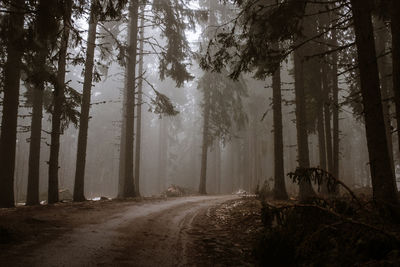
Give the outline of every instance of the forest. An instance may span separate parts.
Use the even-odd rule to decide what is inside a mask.
[[[349,265],[394,266],[400,262],[400,75],[400,0],[28,0],[0,0],[0,247],[0,263],[18,264],[13,254],[24,255],[22,264],[89,266],[105,265],[152,266],[307,266],[312,265],[345,266]],[[54,252],[44,255],[35,243]],[[159,232],[166,233],[160,242]]]

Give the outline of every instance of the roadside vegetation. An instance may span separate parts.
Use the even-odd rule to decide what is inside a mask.
[[[302,201],[292,198],[286,201],[277,201],[272,199],[273,192],[265,185],[258,190],[258,197],[262,204],[262,210],[261,215],[264,228],[255,251],[255,255],[261,266],[396,266],[400,260],[400,229],[397,214],[389,209],[384,210],[372,198],[371,188],[360,189],[354,192],[323,170],[314,168],[315,169],[299,169],[294,173],[288,174],[295,182],[299,182],[303,179],[310,181],[320,190],[327,185],[329,190],[327,195],[318,195]]]

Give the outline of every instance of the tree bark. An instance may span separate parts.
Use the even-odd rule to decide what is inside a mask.
[[[321,94],[321,100],[322,106],[319,112],[323,118],[323,128],[325,132],[325,146],[326,154],[325,158],[326,162],[325,167],[328,172],[332,173],[333,169],[333,156],[332,139],[331,114],[331,109],[332,105],[330,97],[332,92],[331,87],[333,86],[329,86],[330,75],[332,74],[330,66],[331,60],[329,55],[325,55],[320,62],[321,70],[321,79],[320,81],[322,85]],[[331,19],[330,18],[331,13],[319,14],[320,23],[324,29],[329,28]],[[330,40],[325,34],[321,39],[322,44],[328,44]],[[325,53],[329,51],[329,45],[321,45],[321,52],[325,52]],[[328,189],[324,185],[323,190]],[[324,11],[324,9],[320,10],[318,11]],[[333,63],[337,65],[337,62]]]
[[[394,187],[394,175],[391,167],[386,135],[380,90],[379,76],[375,50],[374,37],[371,16],[371,11],[372,1],[358,0],[351,0],[357,49],[361,83],[361,91],[363,99],[364,113],[368,150],[370,163],[370,168],[374,200],[386,207],[397,207],[398,204],[397,191]]]
[[[332,173],[334,177],[339,178],[339,144],[340,140],[339,135],[339,107],[338,96],[339,92],[338,81],[338,55],[336,51],[332,55],[332,80],[333,84],[332,89],[332,107],[333,119],[332,117],[333,123],[333,143],[332,147],[333,151],[333,160]],[[337,36],[336,29],[332,29],[332,36],[333,40],[332,41],[335,48],[337,45]]]
[[[44,85],[43,83],[33,89],[33,107],[32,112],[31,131],[30,142],[29,159],[28,178],[27,205],[39,205],[39,182],[40,160],[41,138],[42,124],[43,102],[43,95]],[[48,198],[48,202],[52,203],[56,202],[51,201],[51,197],[49,193]],[[42,61],[38,61],[45,65],[45,56]],[[50,189],[50,183],[49,186]],[[57,192],[58,195],[58,189]]]
[[[216,191],[219,195],[221,192],[221,145],[219,140],[217,141],[216,142],[216,148],[215,152],[216,156],[216,160],[215,162],[216,166],[215,170],[216,174]]]
[[[210,106],[211,105],[210,92],[211,88],[203,88],[204,92],[203,97],[204,102],[203,113],[203,126],[202,145],[201,164],[201,168],[199,188],[199,194],[207,194],[207,188],[206,184],[207,180],[207,163],[209,143],[210,136],[209,135]],[[208,0],[208,6],[210,13],[208,19],[208,25],[211,26],[215,25],[216,19],[214,12],[216,3],[212,0]],[[212,39],[213,32],[210,28],[207,32],[207,38]]]
[[[0,181],[0,208],[14,207],[14,178],[15,166],[16,144],[17,131],[18,111],[20,85],[21,67],[21,60],[23,51],[20,45],[23,35],[24,13],[20,11],[24,9],[25,0],[15,0],[9,9],[14,14],[9,16],[9,21],[7,35],[7,61],[4,67],[4,92],[0,142],[0,172],[1,176]]]
[[[330,88],[328,84],[328,72],[329,74],[327,63],[324,62],[322,65],[322,73],[323,95],[323,106],[324,126],[325,130],[326,148],[326,155],[327,155],[326,159],[327,165],[326,163],[327,171],[331,173],[332,173],[333,169],[333,161],[332,138],[331,115],[331,102],[329,98],[330,92]]]
[[[204,114],[203,121],[203,126],[202,147],[201,169],[199,191],[200,194],[207,194],[206,187],[207,160],[209,143],[209,128],[210,106],[210,97],[208,92],[209,88],[208,87],[204,93],[204,102],[203,116]]]
[[[47,27],[49,19],[52,15],[52,6],[55,4],[50,0],[43,0],[39,2],[37,19],[36,23],[37,31],[36,39],[35,40],[38,45],[38,50],[34,62],[35,68],[33,92],[33,102],[31,128],[28,176],[27,205],[35,205],[39,204],[39,184],[40,162],[41,139],[43,104],[43,98],[44,84],[47,76],[46,69],[46,58],[49,52],[48,50],[49,34]],[[49,195],[48,197],[50,203],[52,203]]]
[[[143,73],[144,57],[143,53],[144,49],[144,7],[143,12],[140,22],[141,27],[140,34],[140,42],[139,49],[140,53],[139,58],[139,67],[138,72],[140,76],[138,83],[138,95],[136,108],[137,108],[136,134],[135,158],[135,183],[136,195],[140,197],[140,171],[141,149],[141,132],[142,110],[142,106],[143,96],[142,98],[143,90],[143,79],[144,71]]]
[[[393,71],[392,69],[393,88],[395,100],[396,112],[397,131],[398,139],[398,147],[399,145],[398,151],[400,154],[400,93],[400,1],[396,0],[392,0],[391,13],[391,22],[392,44],[392,64]]]
[[[273,100],[273,113],[274,135],[274,198],[280,200],[284,200],[288,199],[288,195],[286,190],[284,170],[283,138],[282,108],[281,82],[280,67],[274,73],[272,78]]]
[[[137,44],[138,24],[138,11],[139,5],[137,0],[131,0],[129,8],[130,23],[129,28],[129,40],[128,57],[126,83],[126,93],[125,132],[125,143],[124,166],[124,170],[123,193],[121,194],[123,198],[135,197],[134,170],[133,164],[134,162],[134,123],[135,89],[136,69]]]
[[[126,118],[125,120],[126,114],[126,90],[124,90],[123,93],[123,98],[122,103],[123,101],[122,112],[121,129],[120,144],[119,149],[120,147],[119,154],[119,169],[118,190],[118,198],[122,199],[123,197],[125,173],[125,148],[126,148],[125,144],[126,138],[125,139]],[[127,75],[127,71],[125,71],[125,75]]]
[[[77,202],[83,201],[85,200],[84,189],[84,182],[86,159],[87,144],[88,130],[91,95],[91,90],[93,77],[94,61],[94,56],[96,44],[96,30],[98,21],[94,9],[91,8],[89,23],[89,27],[87,43],[87,51],[85,65],[83,89],[79,130],[78,139],[77,156],[73,200]]]
[[[59,162],[60,136],[62,134],[61,123],[62,109],[64,100],[66,67],[66,60],[70,30],[71,24],[72,2],[71,0],[64,1],[64,8],[65,12],[63,16],[63,27],[61,45],[59,53],[57,79],[57,83],[55,86],[53,94],[53,108],[52,121],[51,142],[50,146],[49,169],[49,184],[55,185],[51,192],[49,190],[49,194],[55,194],[54,190],[59,188],[57,186],[59,178],[58,176]],[[59,199],[53,198],[51,199],[56,201]]]
[[[164,192],[166,188],[167,167],[168,155],[168,140],[167,121],[167,117],[162,117],[164,118],[160,118],[159,131],[159,140],[158,144],[159,148],[158,155],[158,170],[159,192]]]
[[[296,122],[297,136],[298,164],[300,168],[309,168],[310,164],[309,156],[308,137],[306,122],[306,104],[305,100],[304,79],[304,65],[302,53],[301,48],[294,51],[295,82]],[[314,196],[315,194],[310,182],[301,181],[299,185],[299,197],[301,200],[305,200],[310,197]]]
[[[389,153],[391,166],[394,173],[393,149],[392,130],[390,110],[390,103],[389,98],[390,84],[388,78],[390,74],[390,70],[386,67],[390,64],[388,64],[388,55],[385,55],[386,51],[386,43],[389,37],[384,23],[385,22],[378,18],[374,21],[376,21],[376,25],[378,29],[376,31],[377,36],[376,41],[376,51],[378,58],[378,67],[381,84],[381,88],[382,102],[384,118]]]
[[[325,134],[324,107],[324,89],[323,91],[320,75],[314,78],[318,78],[318,91],[317,116],[317,128],[318,136],[319,160],[319,164],[321,169],[326,170],[327,168],[327,163],[326,142]]]

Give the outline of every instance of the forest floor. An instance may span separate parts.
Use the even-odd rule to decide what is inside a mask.
[[[252,197],[229,196],[200,196],[120,201],[115,200],[89,201],[81,203],[63,203],[33,207],[19,207],[11,209],[0,209],[0,266],[151,266],[249,266],[255,264],[253,249],[262,229],[261,216],[261,203]]]

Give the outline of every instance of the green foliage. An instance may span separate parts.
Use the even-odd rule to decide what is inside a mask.
[[[296,184],[304,181],[313,182],[319,186],[326,182],[329,191],[335,190],[339,184],[345,188],[351,197],[317,198],[309,199],[307,203],[281,203],[277,205],[263,201],[262,214],[262,220],[265,226],[264,234],[256,251],[257,256],[261,265],[269,264],[273,265],[296,266],[311,265],[320,266],[343,266],[373,264],[379,266],[386,264],[390,265],[399,261],[400,243],[399,233],[400,229],[389,217],[383,216],[379,206],[365,200],[360,201],[349,188],[325,171],[317,168],[299,169],[289,175]]]
[[[23,95],[25,97],[25,101],[24,106],[29,108],[33,107],[34,92],[35,88],[35,87],[28,83],[24,83],[26,87],[27,90],[26,91]],[[52,100],[52,89],[49,85],[45,86],[45,90],[43,92],[43,105],[45,108],[46,109],[50,107]]]
[[[93,0],[91,9],[95,10],[100,21],[102,21],[112,18],[110,19],[120,18],[121,16],[121,12],[125,7],[128,1],[129,0],[119,0],[115,1],[105,0]]]
[[[201,61],[201,67],[207,70],[211,70],[221,71],[225,65],[230,65],[230,76],[233,78],[238,78],[241,72],[246,72],[255,71],[255,76],[259,78],[263,78],[271,74],[278,68],[281,61],[287,57],[291,50],[293,37],[299,35],[301,31],[301,27],[300,22],[304,13],[306,1],[284,1],[277,4],[273,1],[265,1],[250,0],[246,1],[235,1],[240,10],[239,16],[235,19],[233,24],[229,30],[219,34],[210,42],[208,51]],[[280,42],[283,45],[278,50],[273,47],[276,42]],[[210,47],[217,48],[213,51]]]
[[[76,127],[78,127],[79,121],[79,116],[80,112],[78,110],[80,106],[82,97],[80,93],[70,86],[66,86],[63,98],[63,104],[61,118],[61,130],[63,131],[68,128],[69,124],[72,123]],[[53,95],[52,88],[47,85],[43,93],[43,104],[44,108],[48,113],[53,114]],[[24,84],[27,86],[27,90],[24,95],[26,99],[25,104],[26,107],[32,107],[33,99],[33,92],[34,88],[28,84]]]
[[[333,193],[337,191],[337,187],[340,183],[340,185],[345,185],[334,177],[328,172],[322,169],[318,168],[303,168],[299,167],[293,172],[288,173],[289,178],[295,183],[299,184],[302,182],[304,182],[318,185],[318,190],[319,192],[322,185],[326,185],[329,193]]]
[[[379,217],[374,209],[360,209],[346,199],[335,199],[331,201],[315,200],[307,205],[297,204],[273,205],[264,201],[262,211],[262,219],[265,226],[264,235],[257,248],[256,253],[261,265],[284,266],[343,266],[364,265],[368,263],[373,263],[377,266],[384,264],[393,264],[398,262],[400,245],[398,234],[398,228]]]
[[[39,1],[30,1],[26,3],[26,8],[30,10],[35,10],[35,12],[28,12],[25,17],[25,34],[23,39],[20,43],[23,52],[22,79],[27,90],[24,95],[26,99],[24,104],[28,107],[32,106],[33,96],[33,92],[40,82],[45,82],[45,89],[43,93],[43,103],[44,107],[48,112],[52,112],[53,87],[57,87],[57,70],[55,66],[58,60],[58,49],[61,37],[61,20],[65,11],[64,1],[51,1],[51,4],[42,5],[42,9],[39,10]],[[76,126],[78,123],[78,117],[79,113],[76,109],[80,102],[80,95],[74,89],[67,87],[65,93],[62,120],[62,129],[64,130],[71,121]],[[84,9],[88,7],[86,1],[73,1],[73,11],[74,16],[79,17],[84,13]],[[67,26],[71,27],[71,31],[73,39],[70,43],[70,47],[74,48],[81,43],[81,32],[75,29],[72,23]],[[47,47],[47,58],[44,66],[38,66],[37,62],[37,55],[43,47]],[[40,12],[53,14],[51,16],[39,16]],[[39,28],[46,29],[41,31],[41,36],[38,35]],[[76,60],[73,64],[82,63],[84,62]],[[0,32],[3,37],[3,23]],[[1,42],[5,42],[6,38],[1,37]],[[6,56],[4,53],[4,57],[0,55],[3,60]],[[8,17],[1,15],[2,19]],[[37,19],[41,17],[41,20]]]
[[[154,0],[152,4],[154,16],[154,20],[153,23],[162,30],[162,37],[166,37],[167,44],[161,52],[159,67],[160,78],[163,80],[167,77],[171,77],[176,83],[178,87],[181,87],[185,81],[189,81],[194,78],[188,71],[189,60],[188,56],[191,54],[189,45],[187,41],[185,31],[195,28],[195,22],[199,15],[198,13],[188,8],[187,3],[190,1],[178,0],[169,1],[165,0]]]
[[[354,62],[354,58],[357,58],[357,51],[355,47],[353,47],[341,53],[340,62],[341,66],[342,66],[348,70],[345,77],[346,84],[348,85],[349,90],[349,94],[347,95],[343,104],[349,105],[355,117],[359,121],[363,121],[363,112],[364,108],[362,103],[361,86],[360,80],[359,71],[356,65],[354,65],[358,62]]]
[[[207,107],[208,106],[210,114],[210,119],[208,137],[208,144],[211,145],[215,139],[222,140],[223,143],[228,141],[232,138],[234,130],[240,130],[244,128],[248,120],[247,116],[243,109],[242,97],[247,97],[247,88],[243,80],[238,81],[234,81],[222,74],[209,72],[206,72],[199,80],[198,85],[198,89],[202,91],[204,96],[209,99],[204,99],[202,105],[203,109],[206,108],[206,101],[208,101]]]
[[[159,73],[162,81],[167,77],[172,78],[180,88],[186,81],[190,81],[194,78],[189,72],[191,50],[186,37],[186,31],[194,29],[196,21],[201,20],[205,15],[201,12],[192,10],[187,6],[189,1],[179,0],[170,1],[162,0],[157,0],[152,2],[140,1],[144,11],[138,15],[146,17],[146,24],[151,25],[161,31],[161,36],[167,44],[162,46],[157,39],[152,37],[146,38],[144,42],[151,47],[153,53],[157,54],[159,62]],[[98,74],[106,74],[108,67],[115,56],[120,65],[125,66],[126,62],[128,46],[126,42],[118,40],[121,32],[121,24],[126,21],[122,18],[118,20],[106,21],[100,25],[100,37],[103,43],[100,44],[102,60],[107,62],[98,68]],[[146,5],[151,5],[151,14],[148,14],[149,10],[145,9]],[[114,55],[114,50],[118,51],[117,55]]]
[[[100,24],[98,31],[98,39],[100,39],[100,44],[98,44],[100,55],[100,59],[95,67],[101,76],[107,76],[110,65],[115,61],[114,54],[115,49],[119,52],[116,57],[118,63],[122,66],[126,66],[126,53],[127,47],[120,42],[118,38],[120,34],[120,28],[124,21],[122,20],[114,21],[116,20],[111,20]]]
[[[67,85],[64,93],[62,110],[61,117],[61,130],[63,131],[68,128],[69,124],[72,123],[75,128],[77,128],[79,124],[79,119],[80,113],[78,109],[81,105],[82,95],[77,91],[73,88]],[[52,114],[53,112],[53,102],[51,102],[51,104],[47,109],[48,112]]]
[[[180,113],[177,111],[169,98],[165,95],[161,93],[154,89],[153,90],[156,95],[155,99],[151,99],[151,103],[153,107],[150,107],[149,112],[154,112],[155,114],[171,116],[174,116]]]
[[[241,76],[234,80],[230,79],[227,69],[221,67],[220,73],[208,71],[205,72],[198,82],[198,89],[202,91],[204,97],[202,105],[203,112],[209,112],[209,121],[207,137],[208,137],[207,143],[209,147],[216,139],[221,140],[223,144],[230,140],[234,136],[234,132],[243,129],[248,122],[247,114],[244,111],[242,98],[248,97],[246,83]],[[204,43],[212,39],[213,34],[226,34],[224,28],[216,27],[217,24],[223,24],[234,14],[230,9],[231,6],[225,6],[209,0],[200,1],[200,3],[208,14],[208,21],[204,21],[202,25],[204,28],[202,37]]]

